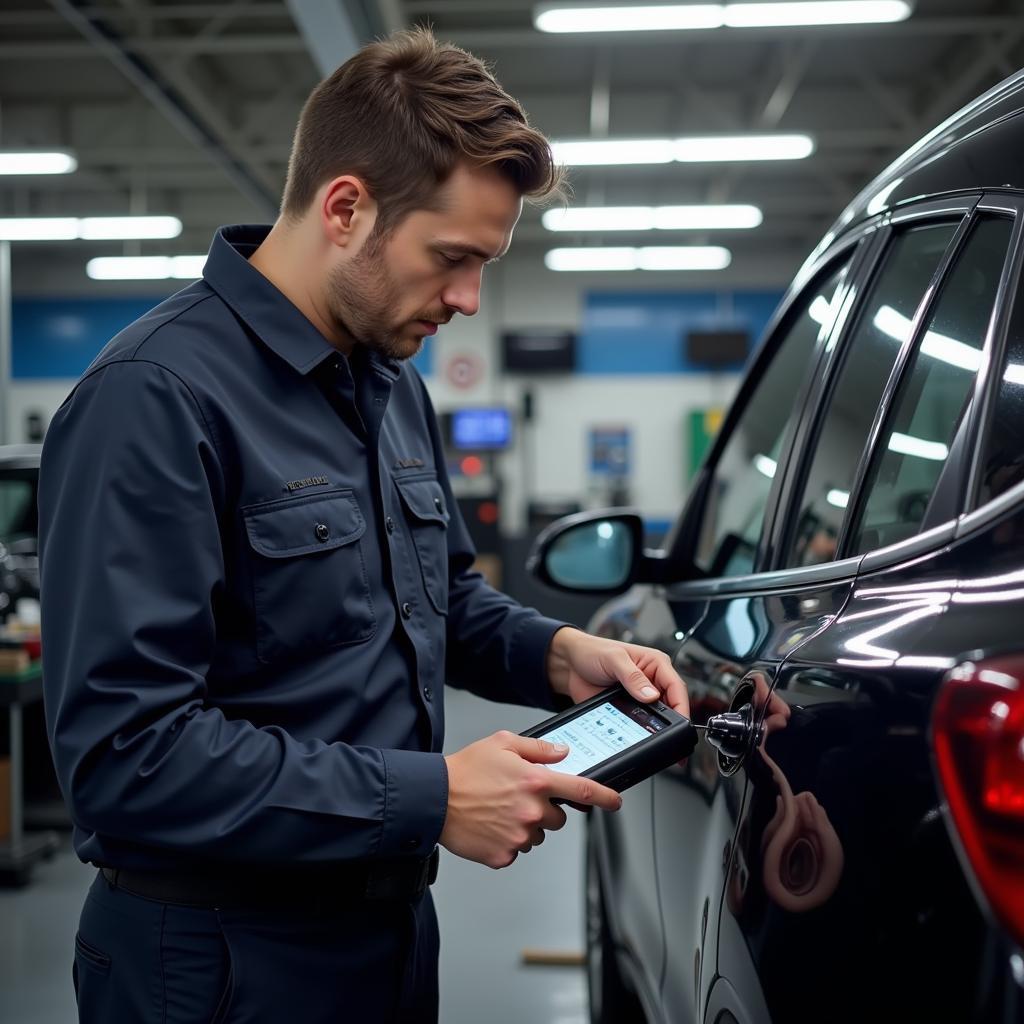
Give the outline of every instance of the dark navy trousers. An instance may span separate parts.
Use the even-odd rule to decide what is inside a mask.
[[[367,902],[339,910],[197,909],[143,898],[113,887],[99,874],[88,892],[76,937],[73,976],[81,1024],[354,1024],[436,1024],[438,1011],[437,964],[439,941],[435,912],[429,891],[416,903]]]

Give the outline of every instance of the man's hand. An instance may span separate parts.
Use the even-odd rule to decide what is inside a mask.
[[[641,646],[593,636],[572,627],[563,627],[554,634],[548,653],[547,666],[550,683],[555,691],[569,696],[577,703],[596,695],[604,688],[620,683],[638,700],[648,703],[659,699],[687,718],[691,714],[685,683],[672,666],[671,659],[665,653]]]
[[[618,793],[594,781],[543,767],[561,761],[569,750],[539,739],[522,737],[504,730],[446,757],[449,780],[448,811],[439,844],[457,855],[498,869],[510,865],[518,855],[543,842],[546,832],[561,829],[566,821],[565,811],[550,802],[555,797],[577,804],[617,811],[622,801]]]

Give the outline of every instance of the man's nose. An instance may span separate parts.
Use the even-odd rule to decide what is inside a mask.
[[[473,316],[478,312],[480,304],[480,294],[481,280],[479,274],[464,275],[449,285],[441,295],[442,302],[447,306],[466,316]]]

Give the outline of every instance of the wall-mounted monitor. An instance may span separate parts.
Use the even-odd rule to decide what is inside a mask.
[[[506,408],[496,407],[471,407],[455,410],[450,413],[449,442],[454,449],[481,451],[506,449],[512,442],[512,424],[510,411]]]
[[[501,337],[503,368],[505,372],[534,374],[545,373],[564,373],[573,371],[576,363],[576,335],[570,331],[540,330],[523,330],[503,333]]]
[[[687,332],[684,339],[684,361],[692,366],[713,368],[722,367],[741,367],[747,359],[750,346],[749,332],[742,330],[700,330]]]

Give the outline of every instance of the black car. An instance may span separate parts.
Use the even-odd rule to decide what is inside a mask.
[[[659,551],[643,550],[640,517],[620,509],[572,516],[547,529],[530,559],[537,576],[568,591],[616,594],[589,626],[600,634],[661,648],[688,682],[695,724],[734,711],[740,737],[717,748],[702,741],[689,759],[631,790],[619,814],[592,813],[588,827],[587,928],[592,1020],[602,1024],[711,1022],[1024,1021],[1024,112],[1024,72],[971,103],[894,163],[850,205],[806,262],[776,313],[685,505]]]

